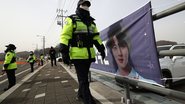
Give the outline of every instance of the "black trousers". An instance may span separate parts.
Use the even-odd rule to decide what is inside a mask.
[[[6,70],[8,81],[9,82],[8,89],[15,85],[16,83],[15,70],[17,69],[13,69],[11,70]]]
[[[34,62],[32,63],[30,63],[31,71],[32,73],[34,70]]]
[[[43,66],[43,60],[40,60],[40,65]]]
[[[51,58],[51,66],[53,66],[53,61],[56,67],[57,66],[56,62],[56,58]]]
[[[80,96],[83,100],[84,104],[95,104],[95,101],[94,101],[90,91],[89,86],[88,75],[91,63],[91,61],[87,60],[73,60],[73,61],[76,71],[79,84],[78,95],[79,98]]]

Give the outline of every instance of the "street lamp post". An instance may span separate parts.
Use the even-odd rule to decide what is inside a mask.
[[[43,43],[43,55],[45,55],[45,36],[39,35],[36,36],[38,37],[42,37]]]

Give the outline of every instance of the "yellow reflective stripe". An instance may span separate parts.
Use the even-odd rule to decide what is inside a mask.
[[[81,33],[86,32],[87,32],[87,26],[82,22],[80,21],[78,21],[76,29],[75,33],[76,32],[83,32]],[[89,28],[89,32],[92,33],[96,33],[97,31],[96,26],[94,24],[90,24],[92,25],[88,27]]]
[[[75,47],[71,47],[70,50],[70,58],[73,59],[88,59],[89,57],[88,58],[88,53],[87,48],[81,48]],[[95,51],[93,47],[90,48],[91,54],[91,58],[95,58]]]
[[[34,62],[36,60],[36,56],[34,55],[30,56],[29,56],[27,60],[27,62]],[[31,60],[29,59],[32,58]]]
[[[81,34],[85,34],[86,33],[87,34],[89,32],[85,31],[76,31],[73,33],[77,34],[80,33]]]
[[[14,63],[12,63],[8,65],[7,70],[16,69],[17,67],[17,65],[15,61]]]

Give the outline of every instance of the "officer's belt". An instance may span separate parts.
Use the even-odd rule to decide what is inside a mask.
[[[93,47],[93,38],[95,35],[99,35],[97,34],[90,34],[90,35],[86,33],[73,33],[73,36],[69,43],[70,43],[71,47],[80,47],[78,48],[87,47]]]

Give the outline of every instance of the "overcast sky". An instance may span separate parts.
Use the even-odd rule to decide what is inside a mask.
[[[61,30],[61,26],[57,25],[57,21],[56,16],[58,13],[56,12],[57,8],[68,12],[63,12],[65,16],[69,15],[75,12],[76,6],[78,0],[0,0],[0,52],[4,52],[5,48],[5,45],[11,43],[15,44],[17,48],[16,52],[25,51],[30,51],[36,49],[36,48],[41,49],[43,45],[42,40],[45,35],[46,47],[55,46],[59,43],[59,38]],[[96,19],[96,23],[99,30],[100,31],[104,29],[112,24],[117,21],[125,17],[135,11],[139,8],[146,4],[150,0],[91,0],[92,5],[90,8],[91,15]],[[185,11],[183,11],[156,21],[154,21],[154,28],[155,32],[156,40],[165,40],[174,41],[180,43],[185,43]],[[180,3],[185,2],[185,0],[151,0],[152,4],[152,10],[153,14],[157,13]]]

